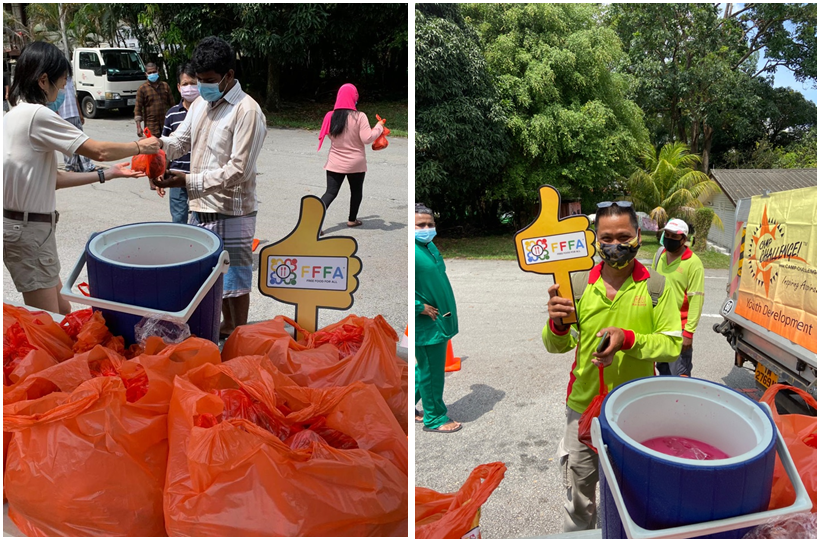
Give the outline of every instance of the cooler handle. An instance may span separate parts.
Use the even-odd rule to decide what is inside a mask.
[[[67,281],[60,292],[63,297],[70,301],[103,309],[120,312],[143,317],[154,315],[161,315],[166,319],[180,323],[186,323],[190,318],[220,275],[225,273],[229,267],[229,253],[224,249],[219,256],[218,263],[213,269],[188,306],[179,311],[165,311],[106,300],[88,296],[79,295],[73,292],[72,288],[86,264],[86,251],[82,252]]]
[[[658,530],[648,530],[637,525],[629,514],[618,485],[616,476],[608,455],[608,448],[602,441],[599,419],[595,418],[592,422],[591,433],[594,444],[600,454],[600,466],[609,485],[625,532],[628,539],[643,538],[648,539],[659,538],[690,538],[715,533],[756,526],[776,517],[811,511],[812,503],[799,475],[780,432],[775,426],[777,452],[788,474],[796,495],[795,503],[787,507],[712,521]],[[759,403],[768,409],[768,405]]]

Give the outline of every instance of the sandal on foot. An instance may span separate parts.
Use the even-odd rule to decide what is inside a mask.
[[[350,227],[355,227],[363,225],[363,224],[361,220],[356,220],[353,222],[347,222],[347,226]]]
[[[417,411],[419,410],[415,409],[415,423],[422,423],[424,418],[423,415],[422,411]]]
[[[456,432],[462,429],[462,424],[458,424],[456,428],[446,430],[441,428],[447,424],[456,423],[450,419],[445,423],[437,428],[430,428],[426,426],[423,427],[423,430],[427,432],[444,433],[451,433]]]

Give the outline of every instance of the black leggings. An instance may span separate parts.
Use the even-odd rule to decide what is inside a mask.
[[[327,188],[326,192],[321,198],[327,210],[336,197],[346,177],[348,177],[351,192],[351,196],[349,218],[348,222],[354,222],[357,218],[357,214],[362,200],[365,172],[344,174],[330,171],[326,171],[327,175]]]

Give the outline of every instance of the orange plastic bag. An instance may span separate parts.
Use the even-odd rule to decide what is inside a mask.
[[[4,406],[4,430],[14,432],[9,448],[4,486],[9,503],[9,516],[24,534],[31,536],[164,536],[163,492],[168,450],[168,409],[174,377],[208,361],[219,361],[218,347],[207,340],[191,338],[179,344],[168,346],[155,355],[145,354],[129,360],[101,346],[76,357],[72,363],[52,372],[49,382],[66,381],[64,389],[80,378],[73,373],[101,375],[84,381],[70,393],[58,391],[33,400],[28,399]]]
[[[146,173],[147,177],[151,179],[161,177],[165,173],[166,167],[166,155],[165,151],[161,149],[155,154],[140,154],[132,157],[132,170],[138,171]],[[153,136],[147,126],[144,130],[144,134],[147,139]]]
[[[813,503],[812,512],[816,514],[817,498],[817,473],[816,469],[817,455],[817,432],[816,417],[796,414],[778,414],[775,403],[777,392],[781,390],[789,390],[796,393],[815,410],[817,401],[808,393],[795,387],[779,384],[775,384],[768,388],[760,400],[770,406],[775,424],[783,438],[799,474]],[[790,506],[795,500],[795,494],[783,464],[778,457],[775,464],[769,510]]]
[[[4,337],[4,384],[9,385],[8,377],[19,363],[32,348],[42,349],[59,362],[68,359],[74,355],[71,339],[48,313],[43,312],[33,313],[24,308],[10,305],[3,303]]]
[[[477,466],[458,492],[449,494],[440,493],[427,488],[415,487],[415,539],[450,539],[463,538],[468,533],[476,529],[479,522],[479,509],[487,500],[503,479],[506,469],[505,463],[496,462]],[[472,537],[480,537],[479,530]]]
[[[392,132],[384,125],[383,129],[383,133],[373,142],[372,147],[373,151],[378,151],[383,149],[387,147],[389,143],[386,137]],[[376,114],[376,118],[379,122],[382,120],[380,116]]]
[[[404,431],[408,428],[408,393],[408,365],[396,355],[397,335],[393,328],[379,315],[372,319],[351,315],[310,335],[291,319],[281,316],[266,322],[238,327],[225,343],[223,353],[224,360],[247,355],[266,355],[273,367],[287,375],[300,386],[318,388],[347,385],[359,382],[374,384],[388,404]],[[302,334],[304,340],[300,342],[294,340],[284,327],[290,325]],[[351,352],[357,342],[361,344],[352,355],[342,356]],[[358,340],[362,330],[362,341]]]
[[[360,383],[341,388],[312,389],[299,387],[282,373],[263,369],[264,356],[237,357],[220,365],[207,364],[175,379],[175,387],[169,412],[169,459],[164,499],[167,532],[172,536],[403,536],[407,535],[408,473],[408,454],[406,437],[373,386]],[[300,424],[322,416],[327,427],[353,438],[358,448],[337,450],[305,430],[291,436],[289,444],[250,420],[234,417],[218,420],[226,408],[223,398],[211,392],[228,389],[244,391],[281,422]]]
[[[591,424],[593,419],[599,417],[602,404],[608,393],[608,389],[604,381],[604,367],[598,366],[599,378],[599,394],[593,398],[589,405],[580,418],[578,424],[578,440],[590,448],[596,453],[597,451],[592,442],[591,435]]]

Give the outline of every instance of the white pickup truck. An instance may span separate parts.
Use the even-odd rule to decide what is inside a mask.
[[[742,368],[748,362],[753,363],[758,388],[765,389],[775,383],[789,384],[817,396],[817,283],[817,187],[771,193],[765,196],[742,199],[737,204],[735,222],[735,240],[737,245],[732,257],[727,288],[728,297],[719,311],[725,320],[712,329],[725,336],[736,354],[734,365]],[[778,407],[788,412],[810,413],[810,408],[795,395],[784,395],[782,390],[776,399]]]
[[[95,118],[100,110],[134,108],[137,90],[146,79],[144,64],[136,50],[123,48],[78,48],[74,50],[72,65],[76,90],[84,117]]]

